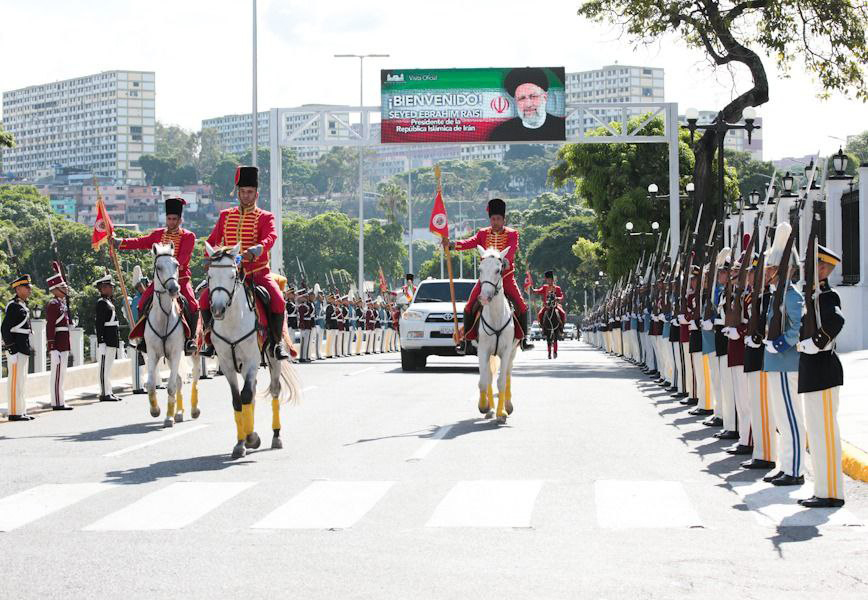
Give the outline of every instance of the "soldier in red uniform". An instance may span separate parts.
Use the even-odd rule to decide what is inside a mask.
[[[57,261],[52,261],[52,269],[56,273],[46,280],[46,286],[53,297],[46,305],[45,309],[47,346],[50,356],[50,395],[52,410],[72,410],[72,407],[65,405],[64,392],[64,378],[67,368],[70,349],[70,335],[69,330],[72,325],[67,300],[69,289]]]
[[[183,207],[187,202],[181,197],[170,197],[165,200],[166,227],[154,229],[148,236],[127,239],[113,238],[113,243],[118,250],[150,250],[155,243],[167,244],[172,243],[174,247],[174,257],[179,262],[178,281],[181,294],[186,301],[185,312],[191,334],[185,342],[188,353],[192,348],[198,317],[198,304],[191,283],[191,272],[189,266],[196,240],[194,232],[182,228]],[[154,284],[150,283],[140,298],[138,305],[139,321],[130,333],[130,339],[142,338],[136,347],[144,352],[144,324],[154,291]]]
[[[545,311],[545,305],[548,300],[549,293],[554,293],[557,303],[557,310],[560,316],[562,323],[566,323],[566,314],[561,304],[564,298],[564,295],[560,286],[555,284],[553,270],[545,271],[544,278],[544,284],[537,288],[531,289],[531,293],[539,295],[542,297],[543,306],[538,313],[538,321],[542,322],[543,315]]]
[[[242,255],[241,265],[246,280],[267,289],[270,298],[268,319],[269,329],[275,357],[279,360],[286,360],[290,358],[283,346],[283,334],[286,305],[282,292],[271,275],[269,263],[271,249],[278,238],[273,213],[260,209],[256,204],[258,197],[258,168],[250,166],[239,166],[236,171],[235,182],[239,206],[223,210],[220,214],[217,223],[206,241],[212,246],[232,247],[240,243]],[[200,306],[203,316],[203,325],[211,327],[210,298],[207,287],[200,298]],[[214,352],[210,345],[202,351],[210,356]]]
[[[517,231],[505,226],[506,220],[505,214],[506,206],[502,199],[496,198],[489,201],[487,210],[490,218],[490,227],[481,228],[472,238],[449,243],[450,248],[461,251],[479,247],[487,249],[493,248],[499,251],[509,248],[506,258],[510,266],[502,275],[504,293],[511,302],[517,314],[518,321],[523,329],[521,344],[523,350],[533,349],[533,345],[528,343],[528,336],[523,334],[528,331],[527,314],[527,306],[517,285],[514,274],[514,262],[519,244],[519,235]],[[465,306],[464,317],[466,340],[476,339],[476,332],[472,326],[476,302],[482,286],[477,281]],[[443,245],[447,244],[447,240],[443,237]]]

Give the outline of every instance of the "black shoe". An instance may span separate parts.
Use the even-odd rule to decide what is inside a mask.
[[[206,333],[212,331],[213,319],[211,311],[207,309],[201,309],[201,315],[203,332]],[[202,337],[206,340],[200,350],[200,356],[212,357],[216,354],[213,346],[207,342],[207,335]]]
[[[735,455],[751,455],[754,447],[738,444],[725,450],[728,454]]]
[[[740,437],[737,431],[728,431],[726,430],[713,434],[713,436],[721,440],[736,440]]]
[[[772,482],[779,477],[783,476],[785,474],[781,471],[776,471],[778,472],[763,477],[763,481],[770,483]]]
[[[57,411],[64,411],[73,410],[73,407],[64,405],[60,406],[52,406],[52,410]]]
[[[137,389],[133,389],[131,393],[134,395],[142,395],[148,393],[146,392],[148,391],[143,388],[135,388]],[[200,380],[205,378],[200,376]]]
[[[143,355],[147,355],[147,349],[144,337],[141,337],[135,345],[135,350]]]
[[[209,358],[214,356],[215,352],[214,347],[208,344],[203,344],[203,345],[200,351],[200,355]]]
[[[713,410],[701,408],[697,406],[689,411],[687,413],[696,416],[707,416],[713,414]]]
[[[521,341],[521,350],[524,351],[532,350],[534,348],[534,344],[531,343],[526,340],[528,339],[523,337]]]
[[[680,400],[680,404],[687,406],[697,406],[699,401],[698,398],[688,398],[681,401]]]
[[[26,415],[9,415],[8,418],[9,421],[30,421],[35,419],[35,416],[24,414]]]
[[[118,397],[113,394],[108,395],[100,396],[99,399],[100,402],[117,402],[121,400],[122,399]]]
[[[689,393],[685,392],[678,392],[673,394],[673,397],[678,399],[687,398],[689,397]]]
[[[703,420],[703,425],[711,427],[720,427],[723,425],[723,421],[721,417],[713,417],[704,421]]]
[[[796,477],[790,475],[784,474],[776,478],[771,481],[772,484],[778,486],[791,486],[800,485],[804,484],[804,476],[800,476]]]
[[[754,459],[741,463],[741,467],[747,469],[762,469],[767,470],[771,469],[775,466],[775,462],[758,459]]]
[[[797,502],[802,506],[809,508],[838,508],[844,505],[845,503],[844,499],[834,498],[820,498],[815,496],[808,499],[801,499]]]

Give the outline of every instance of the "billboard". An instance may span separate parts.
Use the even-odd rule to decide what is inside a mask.
[[[565,69],[561,67],[516,68],[381,70],[382,115],[381,120],[381,143],[474,142],[565,141],[566,100],[565,95]]]

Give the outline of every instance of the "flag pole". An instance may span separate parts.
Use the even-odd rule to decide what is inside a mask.
[[[131,332],[135,324],[133,319],[130,301],[127,292],[124,277],[120,267],[119,260],[110,235],[108,241],[109,253],[116,270],[127,313],[127,317]],[[97,194],[97,211],[99,215],[99,207],[102,206],[103,213],[107,215],[107,211],[104,205],[96,177],[94,174],[94,184]],[[115,234],[112,228],[111,235]]]
[[[451,259],[451,254],[448,235],[447,234],[445,249],[445,254],[449,283],[450,294],[453,311],[453,321],[454,329],[453,338],[456,344],[460,341],[459,336],[459,330],[457,320],[457,308],[455,294],[453,271]],[[435,173],[437,184],[437,192],[442,198],[441,172],[439,165],[435,167]]]

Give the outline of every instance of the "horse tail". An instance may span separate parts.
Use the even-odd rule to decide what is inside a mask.
[[[281,404],[288,404],[297,405],[301,403],[302,399],[302,393],[301,382],[295,369],[289,360],[280,361],[280,393],[278,397]]]

